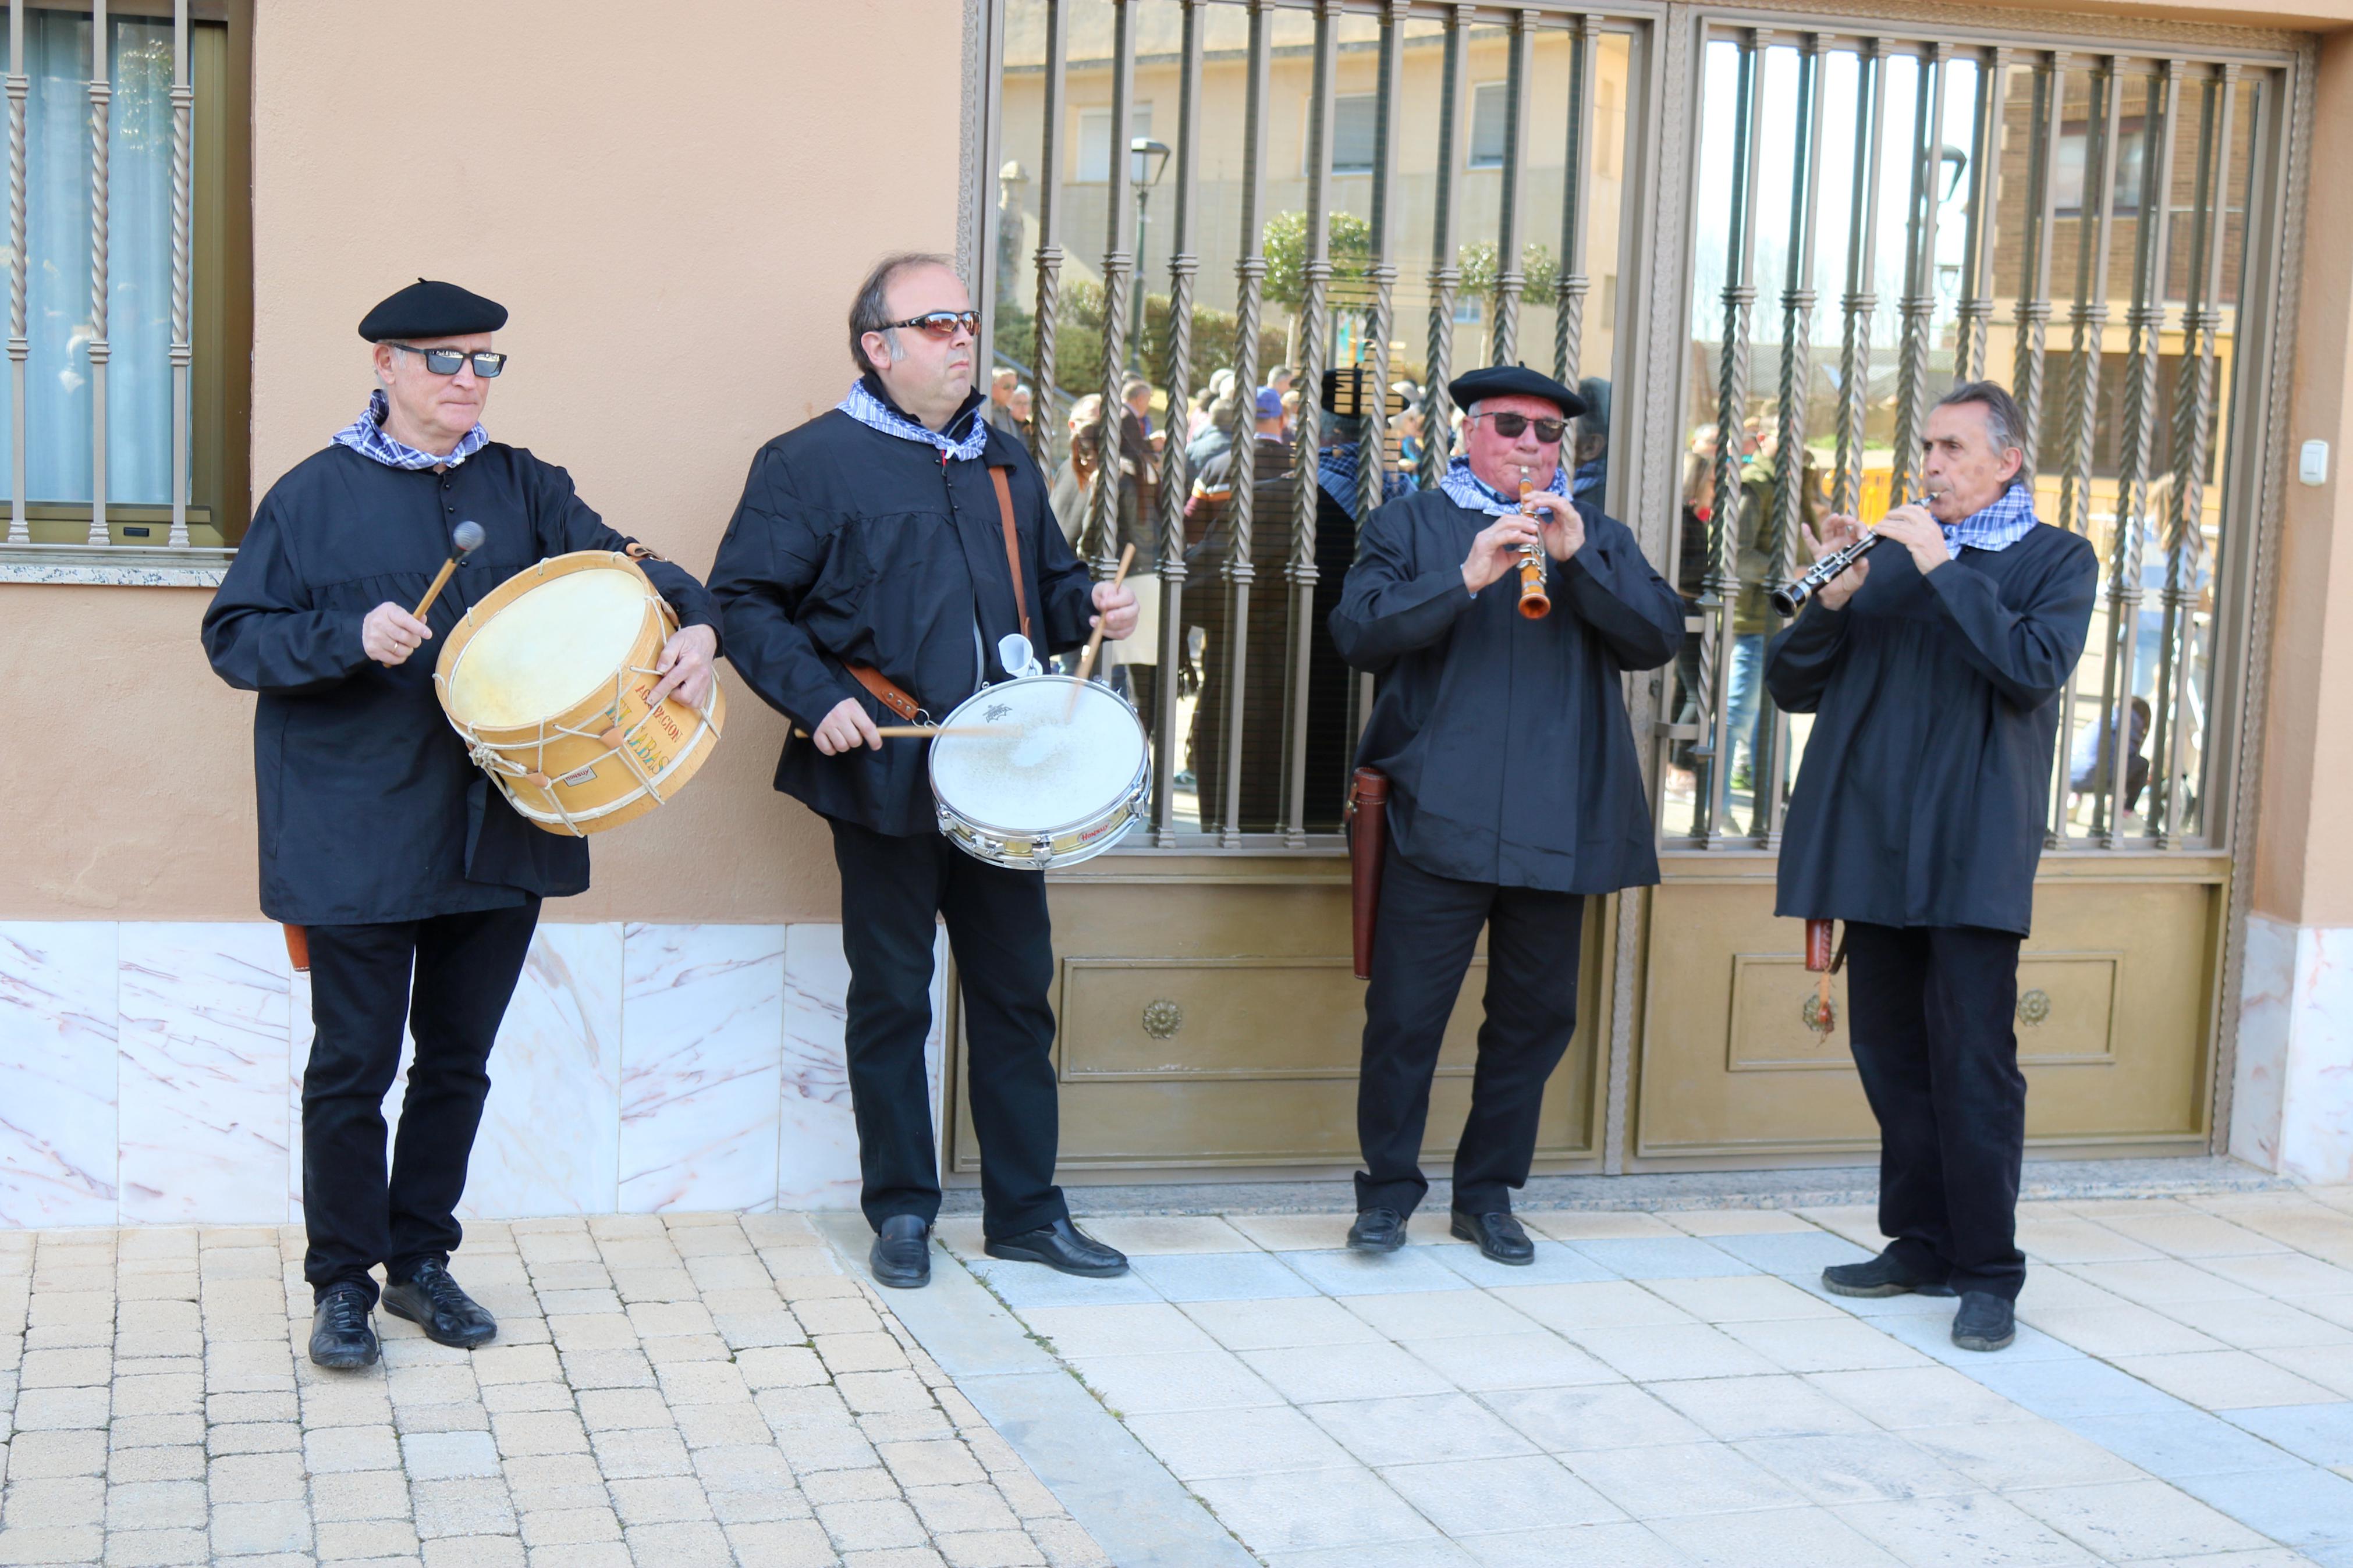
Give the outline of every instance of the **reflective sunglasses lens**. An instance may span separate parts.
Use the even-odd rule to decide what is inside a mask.
[[[448,350],[427,350],[422,356],[429,372],[441,375],[453,375],[458,372],[466,356],[460,351]]]
[[[1525,415],[1510,412],[1500,412],[1492,416],[1493,430],[1500,436],[1509,439],[1515,439],[1526,431],[1528,421]]]
[[[473,367],[477,375],[485,379],[495,378],[501,373],[505,355],[493,353],[481,353],[473,356]]]
[[[966,312],[961,313],[942,311],[929,314],[917,319],[917,323],[927,335],[944,340],[953,337],[960,330],[969,332],[977,332],[977,313]]]
[[[1566,421],[1559,419],[1540,419],[1535,422],[1535,428],[1540,442],[1554,443],[1561,439],[1565,432]]]

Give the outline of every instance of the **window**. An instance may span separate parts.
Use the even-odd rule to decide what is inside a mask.
[[[24,450],[14,448],[16,380],[0,361],[0,488],[22,483],[29,540],[41,545],[90,543],[95,468],[91,300],[90,16],[71,10],[28,7],[25,20],[27,361],[24,368]],[[173,378],[173,29],[167,6],[162,16],[110,15],[105,342],[106,522],[111,544],[168,544],[174,483]],[[218,548],[241,537],[248,508],[247,402],[249,385],[249,300],[230,285],[249,276],[249,209],[229,193],[245,189],[246,128],[227,108],[246,99],[246,44],[224,25],[196,21],[189,29],[193,153],[189,319],[191,351],[187,494],[191,544]],[[0,540],[9,525],[0,508]]]
[[[1471,168],[1497,168],[1504,163],[1508,125],[1507,115],[1508,83],[1500,81],[1479,85],[1475,89],[1469,163]]]
[[[1111,129],[1112,110],[1107,107],[1080,110],[1074,180],[1078,183],[1107,184],[1110,177]],[[1152,128],[1152,106],[1149,100],[1132,104],[1130,139],[1149,138]]]
[[[2083,213],[2087,187],[2088,123],[2079,121],[2063,125],[2059,140],[2057,174],[2054,195],[2057,214],[2076,217]],[[2145,141],[2142,119],[2137,115],[2119,118],[2112,213],[2118,217],[2138,214],[2143,177]]]
[[[1335,98],[1330,171],[1334,175],[1371,174],[1377,152],[1377,97],[1374,93],[1338,96]],[[1303,160],[1306,157],[1303,140]]]

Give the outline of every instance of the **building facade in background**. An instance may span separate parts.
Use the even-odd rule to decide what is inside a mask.
[[[9,753],[16,852],[0,884],[0,1225],[282,1220],[295,1199],[307,996],[255,905],[249,701],[209,677],[195,626],[259,492],[357,410],[369,386],[357,315],[406,277],[448,276],[512,307],[491,430],[568,467],[592,505],[691,568],[706,569],[754,447],[837,402],[851,376],[840,324],[854,280],[886,249],[951,251],[987,308],[992,353],[1039,388],[1038,453],[1058,462],[1069,404],[1140,372],[1166,423],[1213,372],[1363,365],[1442,430],[1447,374],[1502,358],[1603,384],[1588,475],[1690,602],[1687,657],[1631,684],[1666,876],[1586,922],[1579,1031],[1550,1091],[1543,1168],[1591,1173],[1863,1161],[1873,1131],[1840,1034],[1820,1027],[1794,926],[1769,916],[1779,815],[1808,729],[1759,697],[1754,670],[1802,516],[1893,504],[1924,406],[1957,376],[2004,379],[2028,408],[2039,510],[2098,547],[2105,593],[2074,683],[2018,1020],[2038,1154],[2226,1152],[2310,1178],[2353,1176],[2353,1002],[2332,955],[2353,940],[2348,805],[2353,509],[2337,500],[2353,318],[2353,197],[2314,175],[2353,149],[2353,5],[2152,18],[2056,8],[1053,0],[695,7],[648,42],[635,7],[405,4],[420,35],[462,29],[491,91],[421,142],[378,132],[432,118],[348,11],[290,0],[15,0],[9,9],[8,368],[0,383],[0,479],[12,498],[0,561],[0,657],[40,740]],[[1181,458],[1157,476],[1157,647],[1150,823],[1117,851],[1053,878],[1066,1181],[1338,1173],[1351,1163],[1356,1033],[1335,767],[1363,704],[1312,626],[1347,554],[1307,489],[1189,569]],[[841,1205],[853,1194],[834,875],[818,823],[768,787],[782,721],[739,691],[725,743],[681,800],[596,844],[595,890],[551,910],[501,1047],[470,1201],[484,1214]],[[951,1179],[972,1179],[951,988],[943,991],[937,1073]],[[1440,1075],[1433,1159],[1466,1099],[1477,966]],[[879,48],[919,91],[881,110],[860,89]],[[1202,701],[1236,745],[1199,748]],[[355,145],[403,180],[354,177]],[[1083,542],[1106,556],[1103,496]]]

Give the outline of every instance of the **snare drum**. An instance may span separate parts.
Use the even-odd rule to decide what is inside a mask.
[[[725,702],[716,681],[701,710],[690,708],[673,694],[649,708],[655,662],[678,623],[638,564],[621,552],[585,552],[553,557],[515,574],[472,606],[453,628],[436,665],[435,689],[473,761],[491,777],[521,816],[549,832],[579,837],[649,813],[674,795],[700,767],[718,741]]]
[[[1039,675],[987,687],[946,715],[942,727],[987,726],[1010,731],[1001,735],[943,735],[932,742],[929,765],[940,828],[958,847],[988,863],[1024,870],[1074,864],[1109,848],[1140,818],[1149,780],[1145,733],[1134,712],[1105,686],[1061,676]]]

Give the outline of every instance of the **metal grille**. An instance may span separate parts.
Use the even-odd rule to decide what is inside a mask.
[[[114,42],[106,0],[93,0],[89,14],[87,225],[89,232],[88,321],[77,330],[88,372],[90,433],[90,477],[91,501],[87,546],[123,552],[142,547],[115,542],[110,513],[108,421],[111,312],[110,267],[115,243],[109,216],[115,184],[110,165],[111,140],[117,135]],[[189,548],[191,321],[194,191],[193,134],[195,97],[191,77],[189,0],[174,0],[171,9],[169,209],[169,362],[170,387],[169,532],[161,544],[178,551]],[[11,410],[8,546],[34,546],[27,510],[27,363],[34,354],[28,311],[28,275],[43,236],[28,223],[27,105],[35,86],[28,71],[26,17],[27,0],[8,0],[9,64],[5,79],[7,110],[9,338]],[[152,20],[144,14],[115,20]]]
[[[1926,406],[1955,383],[1985,376],[2010,384],[2021,405],[2039,516],[2091,539],[2102,561],[2102,591],[2087,650],[2063,696],[2049,841],[2065,849],[2204,847],[2223,830],[2211,798],[2227,784],[2230,736],[2216,680],[2245,624],[2217,568],[2252,551],[2260,429],[2235,382],[2260,326],[2239,309],[2280,215],[2263,200],[2266,170],[2275,171],[2284,68],[2236,58],[1943,42],[1893,35],[1744,26],[1711,29],[1699,59],[1687,458],[1676,557],[1695,636],[1671,680],[1659,767],[1661,826],[1669,844],[1749,848],[1773,843],[1810,723],[1775,710],[1761,680],[1766,643],[1782,626],[1767,594],[1799,569],[1799,523],[1841,512],[1871,523],[1915,489]],[[1814,317],[1820,297],[1840,301],[1835,322]],[[2066,341],[2047,342],[2057,311]]]
[[[1005,0],[997,100],[992,352],[1032,389],[1031,448],[1050,476],[1071,460],[1071,407],[1090,395],[1115,412],[1131,376],[1150,383],[1157,452],[1106,426],[1103,459],[1058,484],[1082,553],[1102,574],[1134,542],[1159,616],[1155,647],[1131,652],[1124,677],[1155,739],[1151,843],[1162,847],[1298,848],[1326,843],[1336,828],[1364,693],[1321,631],[1354,550],[1354,530],[1392,474],[1426,487],[1443,472],[1456,416],[1443,384],[1472,364],[1527,359],[1570,381],[1591,376],[1599,407],[1577,433],[1588,484],[1610,490],[1608,394],[1630,350],[1616,319],[1620,280],[1633,270],[1635,96],[1647,60],[1648,20],[1546,5],[1498,8],[1385,0]],[[1403,411],[1355,424],[1323,414],[1318,393],[1326,369],[1362,369],[1366,387],[1403,386]],[[1288,453],[1259,461],[1251,394],[1280,364],[1296,372]],[[1195,451],[1192,403],[1221,371],[1243,392],[1216,410],[1217,435]],[[1318,486],[1318,449],[1354,458],[1354,478]],[[1229,444],[1229,494],[1200,480],[1218,440]],[[1344,100],[1350,127],[1372,124],[1370,160],[1356,130],[1339,169],[1333,158]]]

